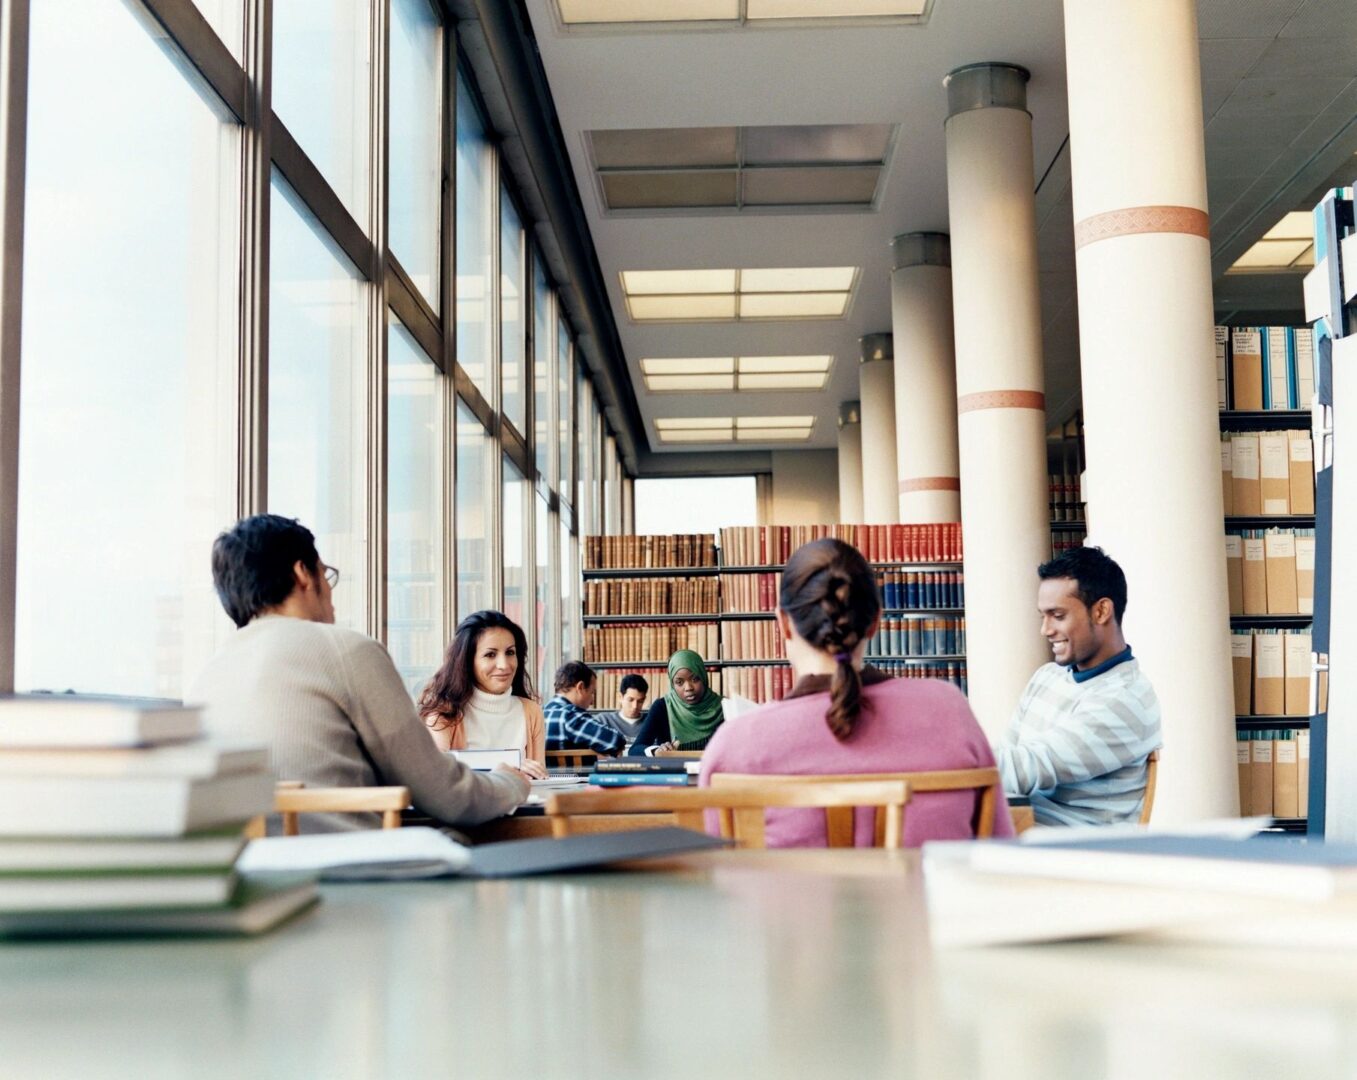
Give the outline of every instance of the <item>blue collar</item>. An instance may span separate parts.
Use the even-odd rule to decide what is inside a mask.
[[[1068,669],[1075,683],[1082,683],[1090,680],[1102,674],[1123,663],[1133,659],[1132,651],[1129,644],[1123,651],[1100,664],[1092,668],[1084,670],[1077,670],[1072,666]]]

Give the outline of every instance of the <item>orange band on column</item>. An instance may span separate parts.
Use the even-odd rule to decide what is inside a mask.
[[[921,477],[900,481],[898,486],[900,495],[922,491],[960,491],[959,479],[955,477]]]
[[[1044,393],[1024,390],[1000,390],[968,394],[958,398],[958,413],[962,414],[972,411],[991,409],[1008,409],[1013,408],[1045,411]]]
[[[1209,218],[1206,212],[1192,207],[1164,205],[1155,205],[1120,209],[1091,216],[1075,223],[1075,239],[1076,249],[1095,242],[1127,235],[1159,233],[1170,233],[1192,235],[1209,239]]]

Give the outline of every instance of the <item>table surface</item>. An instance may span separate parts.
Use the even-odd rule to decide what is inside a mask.
[[[473,1077],[992,1077],[1008,1080],[1110,1077],[1351,1077],[1357,1057],[1357,993],[1348,956],[1104,943],[937,952],[929,948],[918,858],[914,851],[713,852],[594,874],[531,879],[329,886],[316,910],[271,935],[256,940],[0,943],[0,1077],[413,1077],[457,1075]]]

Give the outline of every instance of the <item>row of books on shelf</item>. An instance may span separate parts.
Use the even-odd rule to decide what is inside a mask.
[[[721,566],[772,566],[784,564],[796,549],[811,541],[826,538],[837,538],[855,547],[871,562],[944,562],[961,561],[963,554],[960,523],[894,524],[888,525],[836,524],[793,526],[760,526],[730,527],[721,530]]]
[[[1226,327],[1216,326],[1215,331],[1215,357],[1219,410],[1254,411],[1292,410],[1308,408],[1314,395],[1315,377],[1314,335],[1310,327],[1270,326]]]
[[[721,629],[721,660],[785,659],[785,648],[777,623],[770,620],[750,620],[724,623]]]
[[[392,575],[411,574],[434,574],[434,545],[428,540],[389,538],[387,544],[387,559],[388,573]]]
[[[1316,538],[1314,529],[1247,529],[1228,532],[1225,539],[1229,608],[1231,615],[1312,615],[1314,610],[1314,594]]]
[[[1050,535],[1052,558],[1056,557],[1066,551],[1083,546],[1087,536],[1086,530],[1081,529],[1077,530],[1066,530],[1052,531]]]
[[[1084,507],[1081,497],[1079,476],[1069,474],[1048,474],[1048,498],[1050,521],[1084,521]]]
[[[868,643],[867,657],[894,656],[920,657],[961,655],[966,651],[965,618],[924,616],[890,616],[882,619],[879,631]]]
[[[1309,629],[1292,631],[1269,628],[1231,632],[1231,660],[1236,714],[1242,716],[1308,716],[1312,641]]]
[[[674,652],[683,649],[691,649],[707,660],[720,657],[720,635],[718,622],[689,621],[676,623],[615,624],[603,626],[585,626],[584,631],[584,659],[586,663],[593,662],[608,663],[638,661],[658,661],[666,663]]]
[[[1224,511],[1227,516],[1306,516],[1315,513],[1314,491],[1315,483],[1311,434],[1308,430],[1283,430],[1271,432],[1222,433],[1220,455]]]
[[[204,739],[199,709],[186,706],[37,695],[0,698],[0,936],[35,934],[253,932],[265,929],[316,900],[312,883],[273,886],[245,881],[235,872],[249,820],[272,810],[274,783],[264,747],[215,744]]]
[[[400,587],[387,589],[387,617],[392,620],[431,621],[435,619],[437,606],[435,594],[435,584],[430,574],[430,581],[400,582]]]
[[[789,693],[795,681],[791,667],[787,665],[724,668],[722,672],[723,682],[722,693],[729,695],[738,695],[761,704],[781,699]]]
[[[720,606],[724,613],[750,613],[771,612],[777,606],[780,587],[781,574],[776,572],[751,574],[720,574]]]
[[[615,704],[620,693],[620,682],[627,674],[636,674],[645,679],[649,689],[648,701],[653,701],[667,694],[670,688],[667,669],[664,663],[639,663],[625,669],[603,669],[595,671],[595,700],[598,706],[610,710]],[[723,670],[708,668],[708,676],[711,688],[718,693],[723,691]]]
[[[928,610],[942,608],[963,608],[965,604],[964,572],[960,571],[928,571],[878,570],[876,574],[877,586],[884,607],[888,610]]]
[[[634,614],[697,613],[716,613],[720,607],[721,589],[715,576],[686,577],[617,578],[585,581],[584,586],[585,614],[597,616]]]
[[[1238,732],[1236,746],[1241,816],[1269,815],[1279,818],[1308,818],[1310,749],[1310,734],[1308,730],[1279,729]]]
[[[714,534],[673,534],[664,535],[587,536],[585,540],[584,569],[694,567],[713,567],[717,564]]]

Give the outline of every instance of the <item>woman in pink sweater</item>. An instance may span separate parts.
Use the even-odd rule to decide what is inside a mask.
[[[788,697],[728,721],[718,730],[703,754],[699,784],[707,787],[713,773],[790,774],[867,774],[963,769],[995,765],[993,754],[963,694],[951,684],[936,680],[895,679],[863,665],[867,643],[878,628],[881,608],[871,568],[854,547],[833,538],[802,545],[792,556],[783,572],[776,618],[797,682]],[[916,793],[906,810],[905,845],[917,846],[927,840],[972,838],[978,797],[975,791]],[[765,835],[769,848],[826,846],[823,810],[769,810]],[[1002,793],[996,799],[993,835],[1012,836],[1014,828]],[[859,809],[855,821],[855,844],[863,847],[872,844],[873,814]]]

